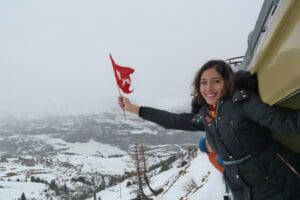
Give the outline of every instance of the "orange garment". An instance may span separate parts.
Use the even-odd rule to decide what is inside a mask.
[[[208,153],[208,156],[209,160],[214,167],[219,171],[222,173],[224,172],[224,170],[223,166],[220,165],[217,159],[218,159],[218,157],[217,153],[213,152],[209,152],[211,153]]]
[[[217,116],[217,111],[216,106],[210,105],[208,105],[208,110],[211,117],[214,118]]]

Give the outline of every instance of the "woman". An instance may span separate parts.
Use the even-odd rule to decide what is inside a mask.
[[[300,131],[300,111],[285,109],[275,106],[269,106],[263,103],[252,86],[245,82],[234,84],[234,73],[228,64],[221,60],[211,60],[202,66],[196,75],[193,85],[193,113],[188,113],[176,114],[148,107],[141,107],[130,103],[128,99],[124,97],[119,97],[119,103],[122,108],[136,114],[145,119],[158,124],[166,128],[185,130],[205,130],[207,139],[214,152],[218,154],[224,162],[225,171],[224,172],[225,181],[229,186],[236,200],[243,200],[252,199],[256,200],[265,199],[279,200],[286,199],[300,199],[300,180],[299,176],[300,164],[300,160],[298,155],[279,143],[274,141],[271,136],[271,130],[282,132],[295,133]]]

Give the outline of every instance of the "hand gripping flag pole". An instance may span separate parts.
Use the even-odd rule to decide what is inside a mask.
[[[130,76],[134,71],[134,69],[116,64],[111,54],[109,54],[113,69],[116,81],[118,88],[119,95],[121,96],[121,95],[120,88],[124,94],[129,94],[133,92],[133,90],[130,90],[131,83],[131,79]],[[124,117],[126,121],[126,118],[125,109],[123,109]]]

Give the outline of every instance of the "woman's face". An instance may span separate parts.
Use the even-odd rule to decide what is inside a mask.
[[[209,105],[214,105],[214,106],[218,103],[219,99],[223,96],[225,90],[225,86],[223,77],[213,68],[211,68],[204,71],[201,76],[200,85],[200,92],[202,96]]]

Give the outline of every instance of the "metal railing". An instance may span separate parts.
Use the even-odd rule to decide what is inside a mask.
[[[232,67],[233,71],[237,71],[241,69],[240,67],[242,63],[244,60],[244,56],[237,56],[239,57],[234,57],[227,59],[226,60],[227,63]]]

